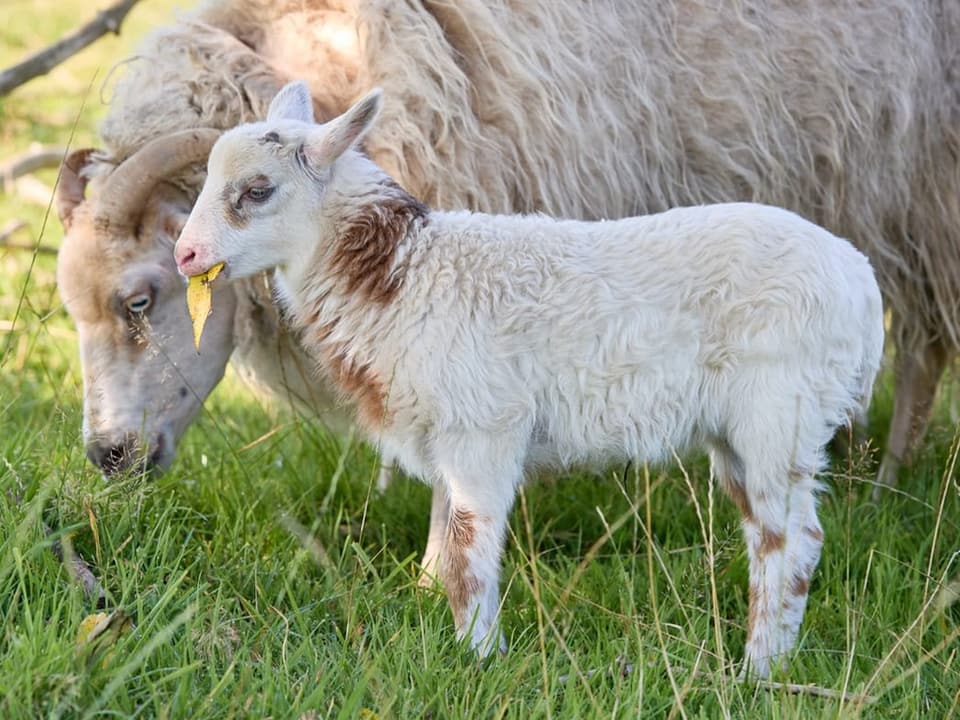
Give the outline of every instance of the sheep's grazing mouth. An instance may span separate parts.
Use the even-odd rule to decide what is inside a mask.
[[[128,474],[133,475],[145,474],[149,477],[153,478],[163,473],[163,461],[167,448],[163,434],[158,435],[149,447],[143,447],[141,438],[131,432],[118,441],[112,443],[100,440],[95,440],[88,443],[86,449],[87,458],[101,470],[106,479]]]

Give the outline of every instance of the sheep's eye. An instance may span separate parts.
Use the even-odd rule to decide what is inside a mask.
[[[274,191],[274,186],[252,186],[247,188],[243,194],[242,199],[251,201],[257,203],[262,203],[272,195]]]
[[[135,314],[141,314],[145,313],[152,303],[152,299],[150,295],[146,293],[139,293],[128,297],[125,301],[125,306],[128,311]]]

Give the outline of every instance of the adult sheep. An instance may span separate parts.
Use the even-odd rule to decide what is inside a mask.
[[[265,281],[247,283],[234,295],[220,287],[200,356],[196,357],[171,249],[203,181],[203,163],[216,131],[264,115],[270,99],[289,77],[307,78],[318,118],[335,116],[374,84],[388,90],[382,121],[366,142],[366,151],[411,192],[435,207],[517,212],[540,210],[556,215],[592,219],[655,212],[679,205],[746,200],[786,207],[852,241],[872,259],[893,316],[892,339],[897,351],[895,412],[879,477],[889,483],[924,431],[939,378],[960,343],[960,53],[960,4],[952,0],[880,0],[870,3],[746,0],[731,8],[689,0],[674,1],[472,0],[397,3],[374,0],[218,0],[146,40],[116,88],[102,131],[106,151],[74,153],[64,167],[57,204],[67,232],[61,253],[59,277],[63,299],[78,325],[85,386],[84,418],[88,455],[107,472],[124,467],[137,454],[162,467],[171,462],[177,441],[232,355],[269,385],[326,409],[333,405],[323,385],[310,378],[297,339],[284,332]],[[84,198],[88,178],[94,197]]]

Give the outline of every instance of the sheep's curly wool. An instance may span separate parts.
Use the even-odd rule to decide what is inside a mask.
[[[960,52],[960,4],[949,0],[882,0],[858,4],[816,0],[793,3],[742,0],[731,8],[693,1],[594,2],[587,13],[575,0],[469,0],[397,3],[384,0],[218,0],[154,34],[117,84],[102,131],[111,162],[121,161],[153,136],[189,126],[227,127],[262,116],[271,97],[290,77],[308,80],[319,117],[336,115],[371,86],[386,87],[389,99],[382,122],[367,144],[371,155],[414,194],[437,207],[516,212],[538,210],[567,217],[610,218],[699,203],[747,200],[787,207],[851,240],[873,260],[889,305],[902,319],[897,340],[916,346],[918,333],[960,347]]]

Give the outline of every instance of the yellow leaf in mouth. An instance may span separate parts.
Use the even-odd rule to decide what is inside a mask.
[[[193,324],[193,328],[195,348],[199,350],[200,341],[206,320],[211,310],[211,294],[210,284],[220,272],[224,266],[223,261],[210,268],[207,272],[196,275],[190,277],[187,290],[187,303],[190,316]]]

